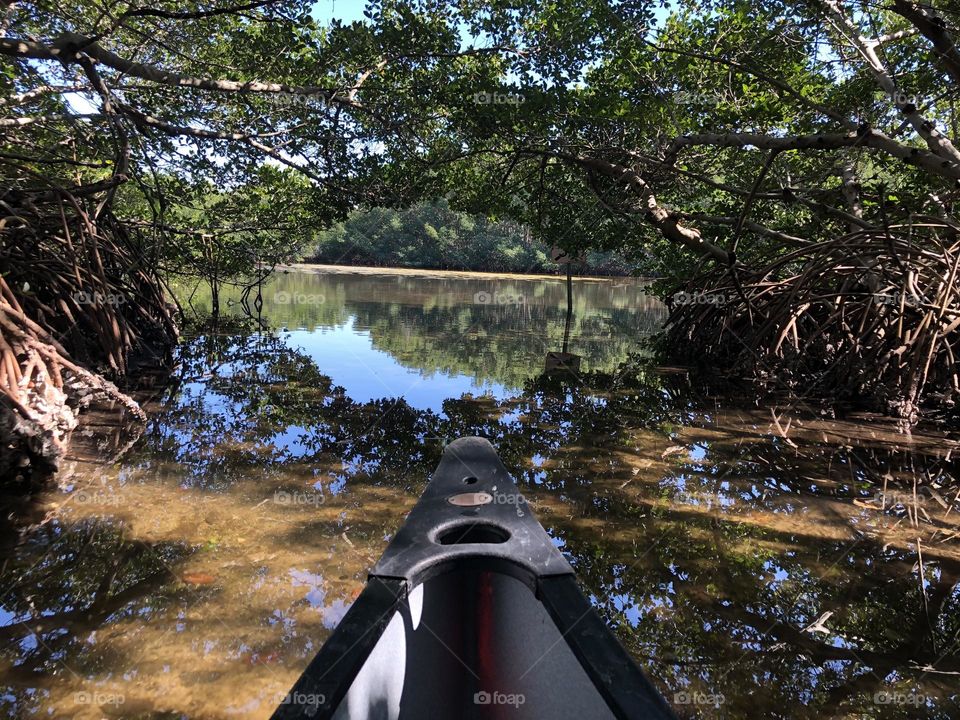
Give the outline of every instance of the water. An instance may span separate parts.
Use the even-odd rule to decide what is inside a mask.
[[[420,493],[447,440],[472,433],[490,438],[603,617],[683,717],[955,717],[960,715],[960,537],[955,438],[928,427],[904,437],[882,420],[860,415],[832,421],[806,405],[772,407],[703,391],[680,374],[654,369],[636,352],[663,320],[663,309],[633,280],[577,282],[569,350],[584,358],[576,377],[544,374],[544,355],[563,346],[564,283],[513,278],[290,273],[266,288],[260,325],[229,305],[222,321],[185,337],[173,384],[151,408],[152,421],[139,438],[108,420],[87,427],[52,489],[21,514],[22,542],[6,550],[0,580],[0,713],[10,717],[267,718],[358,594],[372,565]]]

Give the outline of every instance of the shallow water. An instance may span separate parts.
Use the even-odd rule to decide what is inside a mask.
[[[421,492],[447,441],[471,433],[491,438],[540,520],[572,563],[591,601],[682,717],[960,717],[960,534],[955,439],[924,427],[906,437],[875,417],[829,420],[803,403],[775,408],[710,395],[677,373],[656,370],[632,354],[663,320],[663,310],[634,280],[577,281],[569,350],[584,358],[576,376],[543,373],[545,354],[562,348],[565,292],[562,281],[393,275],[290,273],[265,288],[260,323],[242,318],[238,305],[227,306],[224,319],[184,337],[174,383],[152,407],[152,421],[139,437],[88,423],[54,490],[40,496],[20,543],[6,551],[0,579],[0,712],[10,717],[267,718],[356,597],[371,566]]]

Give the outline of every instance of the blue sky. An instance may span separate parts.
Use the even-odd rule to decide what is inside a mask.
[[[367,0],[318,0],[314,3],[312,15],[319,23],[324,24],[335,18],[339,19],[346,23],[363,19],[363,12]],[[661,24],[669,12],[669,4],[666,8],[657,6],[654,11],[657,22]]]
[[[363,19],[363,11],[366,5],[366,0],[318,0],[314,4],[312,14],[319,24],[325,24],[335,18],[347,23]]]
[[[312,15],[317,22],[322,25],[328,24],[332,19],[338,19],[346,24],[358,20],[365,20],[363,12],[369,0],[317,0],[313,6]],[[463,47],[477,44],[478,38],[471,37],[466,26],[461,24],[460,29],[461,43]]]

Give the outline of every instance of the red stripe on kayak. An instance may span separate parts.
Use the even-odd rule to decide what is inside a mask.
[[[479,689],[490,693],[500,690],[497,675],[497,650],[495,646],[494,586],[491,572],[485,571],[478,574],[477,591],[478,595],[477,604],[476,640]],[[499,707],[492,705],[481,706],[479,717],[495,719],[500,717]]]

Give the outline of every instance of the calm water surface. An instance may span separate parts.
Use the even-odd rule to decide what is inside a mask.
[[[633,280],[577,281],[569,350],[583,357],[580,373],[560,377],[543,372],[545,354],[562,348],[565,290],[562,281],[298,272],[279,276],[264,290],[261,317],[249,319],[233,304],[217,324],[201,325],[183,338],[173,384],[153,404],[150,425],[139,433],[104,416],[91,414],[52,489],[16,511],[0,574],[0,711],[8,717],[145,718],[266,718],[356,598],[367,572],[416,500],[447,441],[473,433],[491,439],[545,526],[574,566],[589,598],[683,718],[960,718],[960,531],[955,438],[925,427],[906,437],[884,422],[861,416],[832,421],[806,405],[773,407],[707,394],[676,372],[654,369],[638,354],[641,341],[663,323],[663,308]]]

